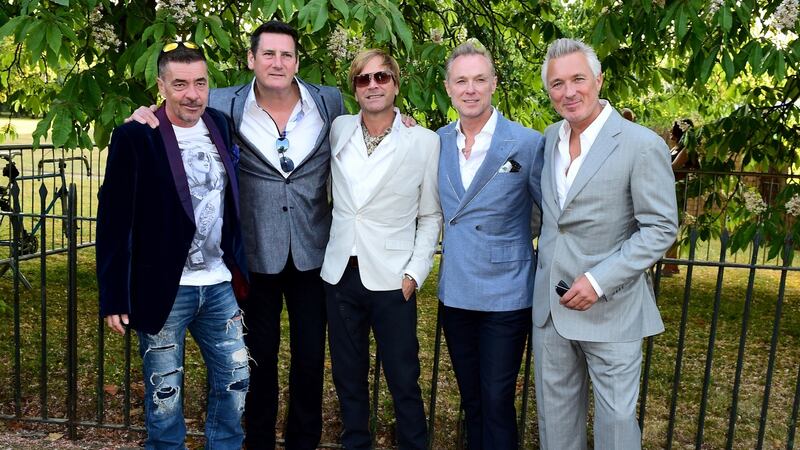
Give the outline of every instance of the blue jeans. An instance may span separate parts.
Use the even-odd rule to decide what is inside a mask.
[[[229,282],[206,286],[180,286],[174,304],[165,324],[157,335],[139,333],[140,353],[142,357],[145,386],[145,417],[148,436],[145,445],[147,449],[185,449],[185,430],[182,400],[184,342],[187,327],[200,348],[206,365],[209,390],[205,433],[207,449],[241,449],[243,438],[241,419],[249,383],[248,354],[243,339],[242,314],[236,302]]]

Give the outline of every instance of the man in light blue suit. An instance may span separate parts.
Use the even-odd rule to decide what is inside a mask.
[[[655,302],[649,270],[675,240],[677,229],[677,208],[669,152],[662,138],[649,130],[622,118],[599,94],[603,79],[600,62],[592,49],[578,40],[560,39],[550,45],[541,75],[555,110],[565,119],[547,128],[542,179],[542,221],[533,309],[533,333],[537,404],[541,449],[586,449],[588,382],[592,380],[595,403],[594,449],[640,449],[641,435],[636,418],[641,362],[641,339],[665,330]]]
[[[509,450],[519,448],[514,403],[516,383],[526,339],[531,326],[531,308],[535,261],[532,239],[539,222],[540,176],[544,141],[541,134],[506,119],[490,104],[497,82],[491,55],[479,42],[472,40],[454,49],[448,60],[445,86],[460,119],[440,129],[439,191],[444,220],[443,257],[440,268],[439,295],[444,330],[466,417],[467,442],[470,450]]]

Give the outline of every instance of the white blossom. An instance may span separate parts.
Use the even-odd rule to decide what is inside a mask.
[[[441,44],[443,41],[443,30],[439,28],[431,28],[429,32],[431,41],[435,44]]]
[[[756,215],[760,215],[764,213],[767,209],[767,205],[759,193],[751,190],[746,190],[743,194],[745,208],[750,212]]]
[[[171,18],[174,22],[180,26],[188,24],[192,24],[197,21],[195,14],[197,11],[194,0],[156,0],[156,10],[163,10],[167,16]]]
[[[461,25],[455,32],[454,36],[457,43],[462,43],[467,40],[468,34],[467,30],[465,26]]]
[[[334,59],[341,61],[348,61],[357,55],[365,46],[365,39],[362,35],[349,37],[347,31],[343,28],[339,27],[330,34],[327,46],[328,50],[334,57]]]
[[[666,7],[665,6],[665,0],[654,0],[653,3],[654,4],[659,7],[662,8]]]
[[[117,36],[113,26],[109,23],[102,22],[103,18],[101,7],[99,7],[90,12],[89,18],[89,22],[91,29],[91,37],[97,47],[103,52],[105,52],[112,48],[117,49],[122,44],[120,40]]]
[[[684,219],[683,221],[686,226],[692,226],[696,224],[697,222],[697,217],[693,215],[688,213],[684,213]]]
[[[773,26],[779,31],[790,31],[794,29],[798,16],[798,0],[783,0],[774,13],[771,20]]]
[[[719,9],[724,6],[725,3],[724,0],[711,0],[711,1],[708,8],[709,14],[710,16],[714,16]]]
[[[794,194],[789,201],[785,203],[785,208],[787,211],[787,213],[795,217],[800,216],[800,194]]]

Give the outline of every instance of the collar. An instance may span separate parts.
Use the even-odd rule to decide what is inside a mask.
[[[492,106],[492,113],[490,117],[484,125],[478,135],[486,134],[488,137],[492,137],[495,131],[498,120],[498,114],[496,109]],[[459,138],[465,139],[466,137],[463,133],[461,128],[460,118],[455,125],[455,129]]]
[[[398,107],[394,107],[393,109],[395,113],[394,119],[390,128],[391,132],[395,132],[396,130],[401,129],[405,127],[402,123],[402,119],[400,111]],[[357,126],[359,132],[363,132],[363,119],[360,109],[356,116]]]
[[[598,116],[584,131],[581,135],[582,138],[587,140],[587,142],[594,142],[594,141],[602,128],[610,116],[613,110],[613,108],[608,100],[601,99],[600,102],[604,105],[602,111]],[[565,119],[559,129],[559,137],[562,141],[568,139],[571,128],[568,122]]]
[[[298,86],[300,94],[300,108],[303,113],[307,114],[316,108],[316,104],[306,86],[295,76],[294,78],[294,82]],[[250,88],[245,103],[245,109],[248,109],[256,105],[255,90],[255,76],[250,84]]]

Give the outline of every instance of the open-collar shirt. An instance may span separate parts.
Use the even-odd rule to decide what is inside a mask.
[[[284,132],[290,144],[285,156],[291,159],[296,167],[309,156],[314,149],[320,133],[325,125],[322,116],[308,90],[299,80],[295,78],[300,94],[300,99],[295,106],[286,125]],[[268,112],[259,106],[255,96],[255,77],[252,82],[250,91],[245,102],[245,107],[241,127],[241,132],[245,139],[254,145],[273,167],[277,169],[284,177],[288,177],[291,173],[281,170],[280,157],[277,151],[276,142],[281,135],[277,125]]]

